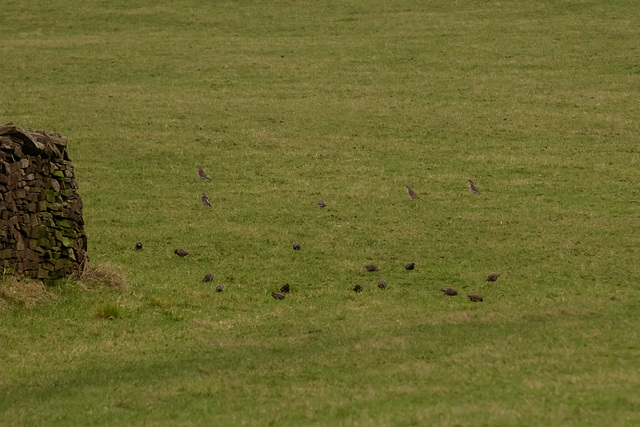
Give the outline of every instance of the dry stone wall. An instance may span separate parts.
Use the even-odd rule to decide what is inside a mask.
[[[22,275],[43,280],[47,285],[75,273],[80,273],[87,258],[87,240],[84,229],[82,200],[78,193],[73,167],[66,150],[67,139],[59,134],[25,130],[11,123],[0,126],[0,273]]]

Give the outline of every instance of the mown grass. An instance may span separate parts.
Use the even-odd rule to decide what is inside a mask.
[[[42,5],[24,1],[5,3],[0,21],[3,73],[0,83],[0,121],[66,134],[83,197],[92,264],[112,264],[91,280],[69,281],[33,306],[5,296],[19,288],[1,283],[0,328],[0,419],[7,424],[63,424],[378,425],[633,425],[639,423],[638,271],[638,130],[636,100],[639,94],[638,23],[633,2],[505,2],[273,2],[94,2],[81,6],[60,0]],[[293,289],[284,301],[274,301],[269,294],[287,282]],[[118,317],[106,322],[97,315],[105,308],[116,309]],[[438,290],[450,285],[462,295],[447,299]],[[404,187],[411,184],[423,200],[409,201]],[[197,165],[203,165],[213,182],[196,179]],[[482,193],[474,196],[465,187],[471,177]],[[213,209],[200,205],[200,192],[209,194]],[[182,260],[172,253],[178,246],[193,253]],[[503,273],[496,284],[483,282],[490,272]],[[485,301],[474,305],[463,296],[480,293]],[[217,273],[213,283],[200,282],[209,270]],[[362,267],[372,262],[382,271],[368,274]],[[384,292],[375,287],[381,277],[389,284]],[[365,288],[361,295],[350,291],[357,282]],[[416,271],[404,271],[406,262],[416,262]],[[291,250],[293,240],[301,243],[302,251]],[[138,239],[145,245],[142,251],[132,249]]]

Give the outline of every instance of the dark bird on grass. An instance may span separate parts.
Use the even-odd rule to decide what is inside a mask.
[[[275,299],[282,300],[286,297],[285,296],[283,293],[279,292],[272,292],[271,296]]]
[[[139,240],[135,245],[135,249],[137,250],[141,250],[143,247],[141,242]]]
[[[444,288],[440,290],[447,296],[454,296],[458,295],[458,293],[455,289],[451,288]]]
[[[377,265],[371,264],[367,265],[364,267],[368,270],[366,271],[372,272],[379,271],[380,269]]]
[[[469,300],[473,302],[483,302],[483,298],[479,295],[468,295]]]
[[[492,282],[494,282],[502,275],[500,274],[493,273],[488,275],[485,281]]]
[[[206,195],[207,194],[203,192],[201,198],[201,202],[202,200],[203,205],[211,207],[211,203],[209,199]]]
[[[405,265],[405,269],[408,270],[414,270],[415,266],[415,263],[408,263]]]
[[[287,283],[280,288],[280,292],[285,293],[289,293],[290,289],[290,285]]]
[[[198,166],[198,172],[197,170],[198,177],[202,180],[210,180],[210,179],[206,174],[201,166]]]
[[[479,189],[478,191],[474,184],[472,180],[469,179],[468,182],[468,187],[470,192],[476,194],[480,194]]]
[[[378,288],[383,289],[385,289],[387,284],[385,280],[380,280],[378,283]]]
[[[293,243],[293,250],[300,250],[301,248],[301,247],[300,243],[296,241],[296,242]]]
[[[363,290],[362,286],[358,284],[357,283],[353,289],[353,291],[357,293],[361,293]]]
[[[224,288],[225,287],[221,284],[218,284],[216,287],[216,292],[222,292]]]
[[[202,281],[204,282],[208,282],[212,281],[215,275],[213,272],[212,272],[205,275]]]
[[[410,186],[406,186],[409,197],[413,200],[416,199],[421,199],[417,194]]]
[[[184,257],[190,254],[188,251],[181,249],[177,249],[173,252],[180,257]]]
[[[327,206],[325,202],[321,200],[320,199],[317,203],[318,207],[323,208],[325,208]]]

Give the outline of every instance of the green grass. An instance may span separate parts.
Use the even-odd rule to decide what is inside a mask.
[[[70,281],[43,294],[5,279],[0,286],[0,424],[15,425],[268,425],[639,425],[640,349],[638,342],[640,153],[637,99],[640,95],[640,20],[631,1],[497,2],[324,1],[146,2],[8,1],[0,17],[0,121],[67,135],[82,195],[92,265],[107,266],[95,280]],[[272,299],[269,293],[290,282],[292,291],[283,302]],[[201,164],[213,181],[200,183],[195,174]],[[423,199],[410,201],[404,186],[411,185]],[[202,207],[198,196],[205,190],[214,208]],[[483,282],[491,271],[503,274],[496,284]],[[439,290],[451,286],[462,294],[445,298]],[[474,196],[465,187],[470,177],[482,193]],[[177,247],[192,252],[182,260],[172,253]],[[465,295],[482,294],[485,302],[473,304]],[[367,273],[364,264],[379,264],[381,272]],[[200,281],[210,271],[217,273],[213,283]],[[375,287],[381,277],[389,284],[384,292]],[[362,295],[350,291],[356,283],[364,287]],[[406,262],[416,262],[415,271],[404,271]],[[302,251],[291,250],[293,240],[301,243]]]

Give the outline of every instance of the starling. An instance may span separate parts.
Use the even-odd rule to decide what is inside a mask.
[[[207,194],[203,192],[201,198],[201,202],[202,200],[203,205],[211,207],[211,204],[209,198],[205,195]]]
[[[363,290],[362,286],[358,284],[357,283],[353,289],[353,291],[357,293],[361,293]]]
[[[317,206],[321,208],[325,208],[327,206],[325,202],[321,200],[320,199],[317,203]]]
[[[280,288],[280,292],[285,293],[289,293],[290,289],[290,285],[287,283]]]
[[[386,281],[384,280],[380,280],[378,283],[378,288],[383,289],[387,288],[386,287]]]
[[[421,199],[417,194],[410,186],[406,186],[409,197],[413,200],[416,199]]]
[[[454,296],[458,295],[458,293],[455,289],[449,288],[444,288],[440,290],[444,293],[444,295],[450,296]]]
[[[378,266],[373,264],[368,264],[370,265],[366,265],[365,267],[369,272],[373,272],[378,271],[380,270]]]
[[[197,170],[198,177],[202,180],[210,180],[210,179],[206,174],[201,166],[198,166],[198,172]]]
[[[299,250],[301,249],[301,245],[297,241],[293,243],[293,250]]]
[[[405,265],[405,269],[408,270],[414,270],[415,266],[415,263],[408,263]]]
[[[476,194],[480,194],[480,193],[475,186],[472,180],[469,179],[468,182],[468,187],[470,192]]]
[[[212,281],[215,275],[213,272],[212,272],[205,275],[202,281],[204,282],[208,282]]]
[[[216,292],[222,292],[224,288],[225,287],[221,284],[218,284],[216,287]]]
[[[279,292],[272,292],[271,295],[274,299],[282,300],[286,297],[285,296],[283,293]]]
[[[177,249],[173,252],[180,257],[184,257],[190,254],[188,251],[181,249]]]
[[[141,242],[139,240],[135,245],[135,249],[137,250],[141,250],[143,247]]]
[[[502,275],[500,274],[493,273],[488,275],[485,281],[492,282],[494,282]]]
[[[468,295],[469,300],[473,302],[483,302],[483,298],[479,295]]]

